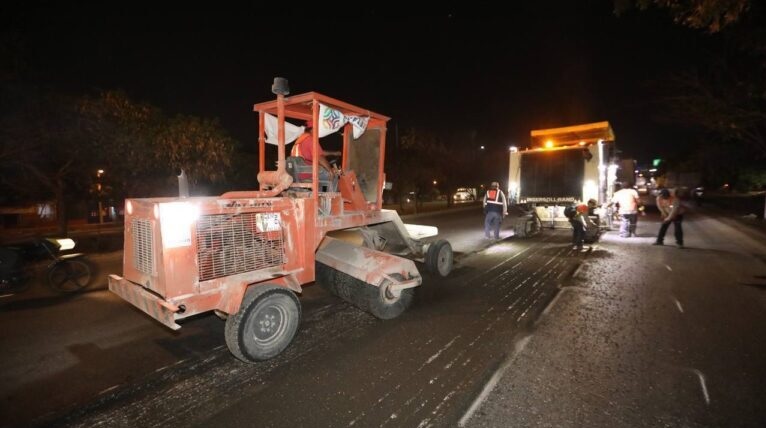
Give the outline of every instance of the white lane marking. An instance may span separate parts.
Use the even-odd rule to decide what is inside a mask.
[[[691,370],[698,376],[706,404],[709,405],[710,403],[710,399],[708,391],[704,374],[699,370],[695,369]]]
[[[10,297],[16,295],[14,294],[7,294],[3,295],[0,295],[0,298]]]
[[[424,365],[430,364],[432,362],[444,351],[450,347],[460,335],[459,335],[455,337],[448,343],[435,354],[430,357],[426,362]]]
[[[481,392],[458,422],[458,426],[464,427],[476,411],[487,399],[496,386],[503,374],[510,366],[513,361],[525,347],[531,338],[531,336],[527,336],[519,341],[515,346],[514,352],[510,358],[506,359],[485,385]]]
[[[505,264],[533,248],[538,248],[534,245],[526,248],[522,250],[510,257],[492,267],[485,272],[485,275],[493,271],[499,267]],[[546,243],[549,240],[554,236],[550,234],[543,239],[540,244]],[[543,249],[542,244],[539,249]],[[516,266],[521,263],[520,261]]]
[[[454,391],[449,392],[437,406],[432,412],[432,415],[437,415],[441,407],[446,404],[446,402],[450,400],[457,392],[457,390],[452,390]]]
[[[684,313],[683,307],[682,306],[680,302],[675,298],[673,298],[677,307],[680,312],[680,313]]]
[[[105,389],[98,393],[98,395],[101,395],[113,390],[117,388],[118,388],[119,385],[115,385],[110,387],[106,389]]]
[[[665,267],[670,271],[672,271],[672,268],[668,265],[666,263]]]

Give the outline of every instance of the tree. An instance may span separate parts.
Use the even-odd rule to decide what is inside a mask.
[[[707,138],[694,150],[705,170],[712,176],[730,182],[737,182],[737,176],[751,165],[757,170],[762,170],[766,154],[766,57],[766,29],[764,25],[766,14],[763,3],[746,0],[617,0],[614,7],[618,13],[634,5],[643,10],[653,6],[667,10],[677,24],[703,30],[715,35],[711,58],[703,65],[685,72],[672,75],[658,85],[664,94],[660,98],[658,113],[664,120],[702,131]]]
[[[391,158],[396,166],[392,178],[396,182],[400,203],[406,198],[408,194],[414,193],[418,199],[433,187],[433,181],[445,176],[440,169],[439,160],[445,151],[443,144],[436,134],[426,129],[411,127],[404,132],[399,142],[397,151]]]
[[[483,168],[485,163],[483,158],[484,154],[470,143],[470,137],[458,135],[445,136],[424,128],[411,127],[407,129],[387,157],[389,165],[390,177],[395,184],[400,203],[412,192],[423,195],[436,191],[447,195],[448,204],[452,204],[452,198],[457,188],[471,185],[480,181],[478,177],[487,173]]]
[[[72,190],[83,186],[88,181],[87,168],[94,152],[92,144],[73,126],[77,121],[77,112],[73,98],[67,96],[43,94],[33,88],[27,88],[24,100],[6,111],[0,120],[0,168],[2,168],[2,186],[16,195],[16,201],[36,199],[44,195],[55,198],[60,231],[66,234],[66,200]]]
[[[167,125],[158,133],[157,139],[158,145],[164,149],[154,153],[158,161],[177,169],[183,169],[188,172],[192,185],[201,181],[220,182],[225,179],[227,170],[231,163],[231,159],[235,143],[223,130],[217,120],[205,119],[189,116],[179,115],[167,121]]]
[[[3,101],[0,121],[0,186],[5,204],[52,198],[56,200],[60,232],[66,233],[66,203],[69,198],[85,199],[91,190],[96,170],[105,170],[117,196],[156,196],[172,183],[175,169],[185,169],[193,184],[221,182],[225,178],[236,143],[215,120],[179,115],[168,119],[157,107],[132,101],[122,92],[106,91],[94,96],[76,97],[43,93],[35,88],[26,88],[23,96],[12,97],[14,102]]]
[[[209,182],[214,183],[224,181],[236,142],[224,131],[217,120],[178,115],[168,119],[159,109],[147,104],[133,102],[123,92],[107,91],[96,97],[85,97],[80,105],[82,131],[94,140],[100,148],[99,162],[108,173],[118,192],[125,196],[141,196],[154,195],[170,187],[176,170],[183,169],[188,174],[192,185]]]
[[[697,29],[705,29],[710,32],[715,33],[738,21],[751,8],[751,0],[615,0],[615,12],[619,15],[634,7],[645,10],[651,7],[657,7],[668,10],[676,23]]]
[[[120,195],[129,196],[144,195],[157,186],[155,175],[162,165],[157,152],[162,149],[154,143],[157,135],[163,127],[164,117],[160,110],[147,104],[136,103],[129,99],[125,93],[118,91],[106,91],[94,96],[84,96],[79,101],[79,129],[97,146],[97,155],[91,169],[104,169]]]
[[[739,72],[728,67],[727,63],[721,63],[716,69],[710,70],[705,74],[695,71],[675,75],[670,77],[666,83],[666,94],[661,101],[666,107],[663,111],[667,115],[666,120],[672,120],[704,130],[714,137],[725,141],[743,143],[738,147],[738,151],[750,149],[756,157],[766,158],[766,99],[763,92],[766,88],[765,82],[762,76],[744,76]]]

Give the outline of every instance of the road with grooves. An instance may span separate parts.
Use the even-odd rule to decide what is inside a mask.
[[[142,382],[123,386],[107,392],[91,403],[49,424],[71,426],[140,426],[144,427],[205,426],[441,426],[457,422],[497,367],[529,333],[538,318],[582,260],[583,254],[571,251],[566,231],[551,231],[534,240],[503,240],[477,253],[465,255],[449,278],[426,277],[411,309],[395,320],[381,321],[320,290],[304,303],[304,320],[294,343],[280,357],[252,366],[233,359],[223,344],[212,348],[206,353],[162,368]]]

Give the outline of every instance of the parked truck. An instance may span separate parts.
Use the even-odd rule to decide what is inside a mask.
[[[109,289],[172,330],[180,328],[179,321],[211,310],[226,321],[225,339],[231,354],[248,363],[272,358],[284,350],[296,334],[302,316],[298,297],[304,285],[317,281],[337,295],[382,320],[399,316],[413,301],[413,290],[423,282],[415,261],[421,262],[437,276],[447,276],[453,267],[452,248],[447,241],[437,239],[438,230],[434,227],[404,224],[395,211],[382,209],[387,116],[314,92],[290,96],[286,79],[277,78],[271,88],[277,99],[254,105],[259,118],[259,190],[227,192],[217,197],[195,197],[127,199],[126,204],[123,276],[109,276]],[[326,124],[325,128],[343,133],[342,163],[336,191],[323,191],[317,157],[306,165],[284,154],[298,127],[285,119]],[[277,170],[265,170],[266,139],[277,144]],[[320,133],[313,133],[313,153],[317,153]]]
[[[615,162],[614,133],[607,121],[531,131],[531,147],[523,150],[513,146],[510,151],[508,190],[509,201],[523,209],[527,214],[519,217],[514,225],[515,236],[524,237],[537,232],[542,228],[571,227],[563,212],[567,205],[595,199],[600,206],[611,199],[618,167]]]

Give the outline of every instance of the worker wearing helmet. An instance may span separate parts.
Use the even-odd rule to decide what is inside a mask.
[[[492,182],[490,189],[488,189],[484,196],[483,204],[485,213],[485,226],[484,228],[485,238],[490,239],[490,231],[494,231],[494,239],[499,239],[500,226],[504,217],[507,216],[507,201],[500,187],[498,182]]]

